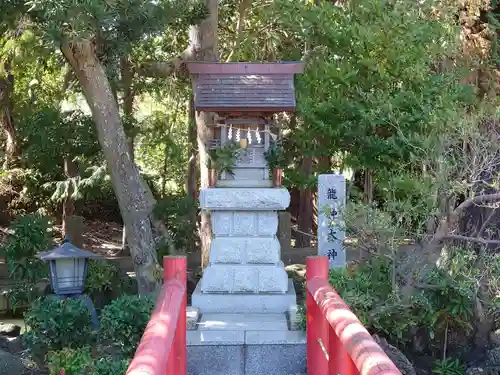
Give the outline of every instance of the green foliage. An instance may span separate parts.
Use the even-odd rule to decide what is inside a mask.
[[[128,294],[131,293],[131,280],[125,275],[121,273],[118,265],[116,262],[104,260],[90,260],[89,263],[87,277],[85,281],[85,293],[90,296],[94,304],[95,308],[99,311],[111,301],[124,293]]]
[[[271,144],[268,150],[264,154],[266,162],[267,162],[269,169],[284,168],[286,161],[286,156],[281,142],[277,141]]]
[[[180,106],[181,100],[187,100],[186,93],[178,89],[179,97],[165,99],[164,91],[160,94],[149,97],[144,102],[145,106],[149,105],[161,108],[171,108],[171,111],[155,110],[139,122],[140,132],[137,137],[136,158],[143,172],[151,177],[151,180],[156,182],[156,187],[160,186],[159,182],[161,181],[161,193],[178,193],[184,189],[186,172],[186,167],[190,153],[190,146],[187,141],[188,129],[187,119]],[[170,82],[166,89],[169,93],[178,87]],[[155,101],[149,104],[149,100]]]
[[[268,19],[276,22],[289,39],[301,41],[307,47],[304,60],[307,64],[305,73],[297,76],[297,123],[287,135],[287,158],[301,160],[305,156],[340,155],[336,168],[373,169],[379,172],[403,164],[408,168],[418,165],[419,158],[427,156],[440,141],[444,130],[457,121],[474,99],[473,90],[459,82],[465,73],[461,68],[462,59],[457,58],[454,67],[438,74],[433,67],[445,56],[459,56],[459,30],[453,19],[454,7],[439,6],[439,18],[433,16],[435,10],[425,2],[416,6],[412,0],[386,1],[363,0],[340,7],[327,2],[311,3],[282,0],[273,2],[266,9]],[[300,183],[295,164],[285,174]]]
[[[218,174],[225,172],[231,175],[233,174],[232,168],[233,169],[240,154],[245,151],[241,148],[239,144],[234,141],[229,141],[220,147],[213,149],[209,151],[209,168],[212,168],[216,170]]]
[[[32,18],[50,40],[58,42],[66,40],[92,39],[97,33],[110,49],[107,54],[123,51],[128,43],[139,41],[146,35],[155,35],[163,31],[164,27],[170,24],[184,25],[196,22],[205,16],[207,10],[197,1],[169,1],[123,0],[103,2],[99,1],[72,1],[68,0],[58,1],[51,0],[49,1],[31,0],[29,12]]]
[[[9,278],[16,283],[11,291],[10,296],[14,308],[30,301],[37,297],[38,290],[35,285],[40,279],[48,277],[48,268],[45,262],[41,261],[37,256],[39,252],[49,250],[53,243],[51,235],[48,230],[49,228],[49,222],[46,218],[36,215],[26,215],[18,218],[12,222],[9,228],[12,232],[9,236],[5,245],[0,250],[0,254],[5,258],[9,272]]]
[[[0,174],[0,203],[3,212],[0,213],[4,218],[5,222],[9,222],[11,218],[36,212],[41,213],[45,213],[53,208],[53,203],[50,199],[51,191],[42,187],[45,181],[44,176],[37,170],[16,168],[4,172]]]
[[[65,375],[87,375],[86,370],[92,365],[92,353],[90,347],[76,348],[78,349],[66,348],[59,351],[50,352],[47,357],[48,361],[48,365],[49,375],[61,375],[63,369]]]
[[[63,175],[63,161],[66,156],[73,158],[78,157],[77,163],[84,171],[100,158],[100,149],[94,124],[91,117],[79,111],[75,111],[63,113],[56,107],[49,107],[39,106],[35,111],[23,112],[21,130],[21,134],[24,139],[23,156],[28,163],[45,175],[52,177],[55,181]]]
[[[462,274],[452,277],[444,272],[437,270],[431,273],[425,281],[432,284],[432,288],[425,289],[411,298],[409,303],[403,304],[393,285],[391,261],[386,257],[373,257],[372,261],[358,266],[352,269],[329,270],[329,282],[368,329],[382,334],[394,342],[406,344],[411,341],[417,329],[425,329],[437,351],[447,329],[455,328],[466,334],[469,329],[472,316],[473,301],[471,297],[475,286]],[[301,325],[305,325],[304,316]]]
[[[130,361],[126,359],[117,359],[106,357],[107,358],[102,358],[95,361],[92,367],[86,375],[108,375],[125,374],[127,370]]]
[[[197,230],[196,214],[197,208],[196,203],[190,196],[167,195],[156,204],[154,211],[154,215],[164,223],[168,229],[170,236],[174,243],[174,246],[178,251],[183,252],[193,243],[193,236],[196,236]],[[168,253],[165,253],[167,246],[160,246],[159,253],[159,258]]]
[[[149,320],[154,307],[154,300],[149,296],[122,296],[103,308],[100,319],[100,338],[113,342],[125,356],[129,356],[134,353],[139,343],[140,339]]]
[[[48,360],[49,375],[60,375],[62,369],[66,375],[110,375],[125,374],[130,360],[124,359],[117,359],[110,357],[105,357],[97,359],[92,359],[92,350],[88,347],[74,349],[66,348],[59,351],[49,353]]]
[[[464,366],[463,366],[458,359],[448,358],[446,359],[437,361],[434,368],[432,370],[433,374],[446,375],[463,375],[465,370]]]
[[[116,283],[119,282],[118,267],[115,262],[103,261],[89,260],[87,277],[85,281],[85,292],[91,295],[98,293],[106,292],[121,287]]]
[[[47,296],[49,297],[38,299],[33,302],[30,308],[25,314],[25,322],[26,326],[29,330],[22,336],[26,347],[37,357],[42,357],[49,351],[57,351],[66,348],[79,348],[91,344],[94,340],[91,317],[88,308],[83,300],[71,298],[65,300],[61,300],[54,296]]]

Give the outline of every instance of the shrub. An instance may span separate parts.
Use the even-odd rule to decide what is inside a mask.
[[[341,269],[329,271],[329,282],[366,327],[371,331],[381,334],[394,342],[404,344],[411,342],[417,329],[423,329],[431,340],[438,350],[446,329],[456,328],[465,333],[471,328],[469,323],[472,317],[472,284],[458,275],[452,276],[436,269],[426,277],[425,282],[434,286],[411,297],[408,303],[402,304],[399,295],[393,289],[391,273],[390,260],[384,257],[374,257],[371,262],[357,266],[354,270]],[[301,319],[299,326],[305,327],[305,307],[299,309]]]
[[[96,361],[87,375],[110,375],[125,374],[128,367],[130,361],[126,359],[116,359],[109,357],[105,357],[107,358],[102,358]]]
[[[100,310],[112,300],[122,294],[127,286],[125,280],[121,278],[117,264],[113,262],[100,260],[100,261],[90,260],[88,264],[88,273],[85,282],[85,291],[91,298],[97,310]]]
[[[48,355],[48,363],[49,375],[60,375],[63,369],[66,375],[86,375],[86,370],[92,365],[92,353],[90,347],[84,347],[76,349],[66,348],[59,351],[51,352]]]
[[[109,340],[119,347],[123,355],[130,356],[135,352],[141,337],[148,322],[154,306],[154,301],[152,297],[146,296],[134,296],[123,296],[113,301],[102,309],[101,318],[100,339]]]
[[[52,244],[52,239],[49,230],[49,221],[45,218],[38,215],[28,215],[20,217],[11,223],[9,229],[13,231],[9,236],[5,245],[0,248],[0,254],[4,256],[9,270],[9,278],[16,283],[10,294],[10,297],[14,308],[18,306],[29,302],[37,297],[38,298],[36,284],[40,279],[48,277],[48,269],[46,263],[37,258],[37,254],[41,251],[48,250]]]
[[[154,209],[155,217],[164,222],[168,230],[174,246],[179,253],[185,253],[191,248],[197,239],[196,236],[197,231],[196,228],[197,223],[196,218],[197,207],[196,203],[190,196],[168,195],[158,202]],[[168,244],[161,243],[158,250],[158,257],[161,258],[165,255],[168,255]]]
[[[27,348],[36,356],[43,356],[49,351],[56,351],[65,348],[77,348],[86,346],[92,343],[94,338],[90,313],[84,301],[77,299],[69,298],[71,299],[61,300],[53,296],[50,296],[45,298],[36,300],[25,314],[25,323],[29,331],[23,335],[23,339]]]
[[[120,287],[119,280],[118,268],[115,263],[107,261],[100,261],[90,260],[88,264],[88,273],[85,282],[85,291],[89,294],[100,293],[113,290]]]
[[[48,212],[52,213],[57,208],[54,203],[50,199],[51,194],[50,190],[44,187],[44,183],[47,176],[41,174],[37,169],[28,169],[16,168],[0,172],[0,222],[6,224],[16,217],[27,213],[38,212]]]
[[[48,362],[49,375],[60,375],[63,369],[65,375],[112,375],[125,374],[129,364],[129,360],[125,359],[117,359],[109,357],[100,358],[95,361],[92,357],[92,350],[88,347],[82,347],[84,348],[72,349],[66,348],[59,351],[49,353]]]

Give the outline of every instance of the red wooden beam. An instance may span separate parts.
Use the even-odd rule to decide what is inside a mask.
[[[186,375],[186,257],[164,257],[164,270],[165,282],[156,303],[154,311],[142,337],[141,341],[133,359],[128,368],[126,375]]]
[[[309,303],[307,307],[308,369],[309,375],[390,375],[402,375],[398,369],[372,337],[360,321],[328,282],[324,269],[328,267],[328,257],[309,257],[306,262],[307,292],[307,297],[315,302],[316,309],[309,310]],[[319,317],[314,315],[320,315],[330,326],[328,337],[328,345],[325,345],[328,356],[328,371],[323,362],[319,361],[319,369],[316,362],[310,362],[309,351],[317,351],[318,346],[313,343],[319,336],[309,337],[310,333],[319,334],[313,324],[318,323]],[[319,354],[311,354],[311,360],[319,358]],[[324,336],[324,332],[319,332]]]

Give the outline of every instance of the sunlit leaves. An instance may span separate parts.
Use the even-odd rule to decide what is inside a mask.
[[[32,0],[27,3],[30,17],[51,41],[61,42],[70,40],[75,41],[86,39],[94,40],[98,43],[119,52],[126,50],[127,44],[148,37],[161,34],[169,24],[186,24],[199,21],[205,15],[205,9],[198,0],[187,1],[163,0],[159,1],[143,0]]]
[[[304,75],[299,75],[297,85],[299,112],[304,124],[292,133],[298,143],[309,140],[308,148],[318,144],[317,154],[333,154],[339,150],[347,152],[346,164],[353,167],[377,168],[390,166],[399,161],[407,160],[417,153],[426,152],[420,143],[419,134],[429,134],[445,127],[450,119],[449,112],[457,109],[457,102],[464,97],[456,88],[459,83],[459,76],[456,71],[437,77],[431,70],[432,65],[443,56],[455,54],[457,30],[445,22],[433,18],[429,9],[409,1],[380,1],[364,0],[353,2],[345,2],[345,7],[336,7],[327,2],[321,2],[315,5],[284,0],[273,3],[281,25],[301,39],[309,46],[305,56],[308,66]]]

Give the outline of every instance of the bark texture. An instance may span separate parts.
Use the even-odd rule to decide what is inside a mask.
[[[6,139],[5,152],[5,158],[3,168],[8,169],[12,167],[16,164],[17,159],[20,155],[19,143],[17,137],[17,133],[15,128],[12,114],[13,112],[12,95],[14,88],[14,77],[10,71],[10,63],[4,63],[5,76],[0,78],[0,124],[5,134]]]
[[[204,0],[209,13],[208,17],[200,24],[191,27],[189,33],[190,49],[192,52],[192,59],[198,61],[218,61],[217,42],[218,8],[217,0]],[[206,188],[209,184],[208,170],[207,165],[208,159],[207,144],[211,137],[211,132],[209,125],[214,124],[214,114],[205,112],[195,112],[200,172],[201,188]],[[206,211],[202,211],[200,221],[201,259],[201,263],[203,268],[207,267],[209,260],[209,253],[211,238],[211,229],[210,214]]]
[[[198,188],[197,179],[198,172],[197,165],[197,134],[195,113],[194,106],[194,98],[191,92],[190,98],[188,102],[188,120],[189,124],[188,135],[188,141],[190,149],[189,156],[187,171],[186,190],[188,195],[196,200]]]
[[[75,204],[73,196],[74,192],[74,182],[70,181],[78,176],[78,171],[77,166],[73,160],[69,155],[64,158],[64,168],[66,180],[69,182],[68,187],[66,192],[66,196],[63,202],[62,223],[62,230],[65,236],[67,233],[68,227],[68,219],[75,214]]]
[[[126,118],[132,118],[135,95],[133,89],[133,69],[130,60],[127,55],[120,59],[121,78],[123,89],[123,112]],[[129,151],[132,161],[135,162],[135,154],[134,150],[135,136],[135,131],[130,130],[127,136]],[[129,255],[130,251],[127,245],[127,235],[126,226],[123,226],[122,233],[122,255]]]
[[[97,128],[99,140],[109,168],[115,192],[127,232],[127,241],[134,261],[139,293],[143,294],[153,292],[159,284],[157,256],[152,232],[150,215],[156,202],[150,189],[140,175],[130,153],[129,144],[119,114],[118,106],[103,67],[97,57],[93,44],[87,41],[76,43],[64,44],[61,48],[64,55],[74,70],[92,113]]]
[[[300,192],[299,212],[297,218],[298,231],[297,236],[297,242],[296,247],[302,248],[311,246],[313,223],[313,194],[311,188],[303,188]],[[312,173],[313,161],[311,157],[304,157],[301,168],[303,176],[310,176]]]

